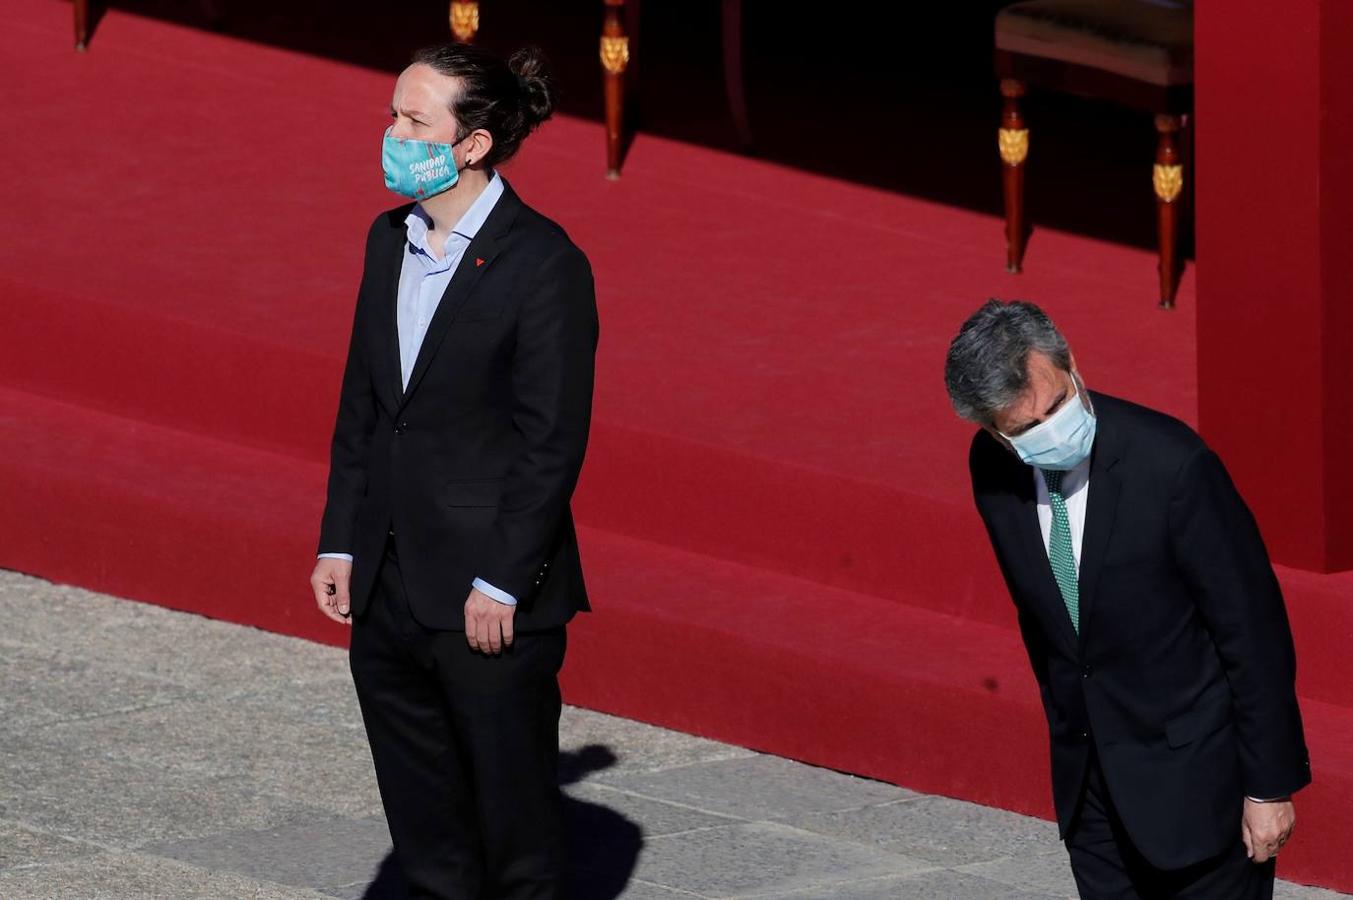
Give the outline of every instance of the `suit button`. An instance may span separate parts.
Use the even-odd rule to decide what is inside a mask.
[[[1092,671],[1091,667],[1087,665],[1083,667],[1082,676],[1083,678],[1088,679],[1091,675]]]
[[[1089,737],[1087,730],[1080,733],[1080,739],[1083,741],[1088,741]]]
[[[394,434],[398,435],[402,435],[406,431],[407,427],[407,422],[399,422],[394,428]]]

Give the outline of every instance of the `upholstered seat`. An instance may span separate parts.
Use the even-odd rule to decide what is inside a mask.
[[[1193,57],[1192,4],[1183,0],[1026,0],[1003,9],[996,17],[996,46],[998,50],[1101,70],[1163,87],[1191,83]]]

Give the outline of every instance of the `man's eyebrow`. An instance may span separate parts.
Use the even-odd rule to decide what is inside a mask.
[[[1060,408],[1067,398],[1067,392],[1064,388],[1062,391],[1045,412],[1044,416],[1046,417],[1050,416]]]
[[[401,112],[409,118],[426,118],[422,112],[416,109],[397,110],[393,104],[390,107],[390,111],[393,116]]]
[[[1068,396],[1068,392],[1064,389],[1045,412],[1043,418],[1044,421],[1060,408]],[[1011,436],[1017,436],[1034,427],[1039,422],[1033,421],[1028,421],[1007,433]]]

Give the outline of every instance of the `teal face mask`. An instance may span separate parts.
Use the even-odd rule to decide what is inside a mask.
[[[1017,436],[1002,435],[1012,446],[1023,462],[1041,469],[1069,471],[1090,456],[1096,432],[1096,418],[1087,408],[1080,395],[1081,385],[1075,379],[1076,392],[1056,413],[1040,424]]]
[[[457,142],[450,144],[392,137],[392,127],[386,130],[383,141],[382,162],[386,187],[392,191],[417,200],[423,200],[446,191],[457,183],[459,171],[456,166],[453,149]]]

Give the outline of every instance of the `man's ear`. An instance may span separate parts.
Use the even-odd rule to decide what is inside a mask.
[[[483,129],[476,129],[465,139],[465,166],[470,167],[481,163],[488,155],[493,145],[493,139],[489,132]]]
[[[1095,414],[1093,401],[1082,377],[1079,372],[1075,362],[1074,355],[1070,355],[1070,371],[1079,396],[1083,404],[1091,415]]]

